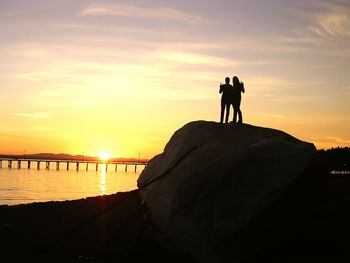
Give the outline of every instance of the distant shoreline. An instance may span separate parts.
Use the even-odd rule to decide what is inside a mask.
[[[42,153],[41,153],[37,153],[39,154],[24,154],[20,155],[10,154],[0,154],[0,158],[10,158],[17,159],[21,158],[30,159],[37,159],[58,160],[65,160],[86,161],[101,161],[101,158],[96,156],[75,155],[65,154]],[[122,158],[110,158],[104,161],[109,162],[131,162],[148,163],[150,159],[141,159],[130,157],[132,158],[126,158],[120,157]]]

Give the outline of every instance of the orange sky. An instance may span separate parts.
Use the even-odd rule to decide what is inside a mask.
[[[246,92],[243,96],[242,107],[245,122],[259,126],[281,129],[300,139],[312,142],[319,148],[325,148],[350,145],[350,21],[350,5],[348,1],[210,1],[91,1],[84,0],[69,1],[0,1],[0,91],[0,153],[16,154],[46,152],[95,155],[100,152],[107,152],[113,156],[150,158],[161,151],[173,133],[189,121],[200,120],[219,121],[220,99],[217,86],[227,77],[237,75],[245,84]]]

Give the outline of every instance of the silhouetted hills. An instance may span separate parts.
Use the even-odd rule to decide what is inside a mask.
[[[58,160],[70,160],[89,161],[99,161],[101,157],[93,156],[77,155],[73,155],[61,153],[56,154],[54,153],[37,153],[37,154],[15,155],[0,155],[0,157],[9,158],[16,158],[37,159]],[[120,157],[122,158],[111,158],[107,160],[110,162],[148,162],[148,159],[126,158]]]
[[[62,160],[93,160],[97,158],[98,157],[92,157],[80,155],[73,155],[61,153],[57,154],[51,153],[40,153],[36,154],[32,154],[24,156],[27,158],[31,158],[35,159],[36,158],[41,159],[45,159]]]

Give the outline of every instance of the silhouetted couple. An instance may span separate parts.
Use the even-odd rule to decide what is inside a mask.
[[[241,97],[241,93],[245,91],[243,82],[240,82],[237,76],[234,76],[232,80],[233,81],[233,85],[230,84],[230,78],[228,77],[225,78],[225,84],[220,84],[219,94],[220,93],[222,93],[221,102],[221,112],[220,123],[223,123],[224,113],[226,108],[226,112],[225,123],[228,123],[229,115],[230,111],[230,107],[232,104],[234,110],[233,117],[233,123],[236,123],[237,118],[237,113],[238,115],[238,121],[237,123],[242,123],[243,121],[242,117],[242,113],[240,109]]]

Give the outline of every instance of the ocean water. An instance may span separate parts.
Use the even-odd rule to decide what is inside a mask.
[[[31,169],[28,169],[26,163],[22,162],[22,168],[17,168],[17,162],[13,162],[12,168],[7,168],[7,161],[2,161],[2,168],[0,168],[0,205],[12,205],[36,202],[55,201],[71,200],[100,195],[106,195],[118,192],[129,191],[137,188],[137,180],[144,167],[139,165],[135,173],[135,166],[129,164],[127,173],[124,165],[118,165],[117,173],[115,170],[115,165],[108,164],[107,169],[105,164],[100,165],[97,172],[94,164],[89,164],[89,170],[86,172],[86,164],[80,164],[79,171],[76,171],[76,164],[70,164],[68,172],[66,169],[66,163],[61,163],[60,170],[56,170],[56,163],[50,163],[50,169],[45,169],[45,162],[40,164],[40,169],[38,170],[35,162],[31,162]]]

